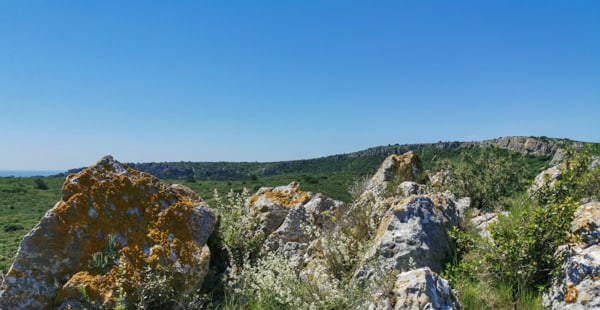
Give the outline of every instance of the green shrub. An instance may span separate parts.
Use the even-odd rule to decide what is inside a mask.
[[[242,193],[236,193],[231,189],[225,198],[220,197],[216,189],[214,193],[214,199],[216,204],[216,208],[220,211],[220,225],[223,242],[228,249],[231,257],[230,265],[234,265],[241,267],[246,259],[255,260],[258,256],[265,238],[264,234],[257,227],[257,223],[253,222],[248,215],[249,211],[245,203],[250,196],[246,188],[243,188]]]
[[[561,262],[555,255],[557,248],[569,241],[568,230],[571,224],[578,200],[588,194],[582,188],[581,180],[594,177],[597,172],[588,170],[590,160],[588,152],[576,153],[568,152],[561,172],[562,177],[552,185],[548,182],[532,197],[525,194],[505,200],[506,208],[510,211],[508,216],[499,216],[499,221],[491,226],[492,241],[479,237],[473,228],[465,227],[450,234],[455,238],[459,252],[454,263],[449,265],[444,274],[459,291],[459,295],[466,305],[474,301],[473,291],[491,287],[502,288],[502,290],[493,290],[484,297],[486,304],[494,304],[493,299],[506,301],[506,292],[510,292],[510,304],[518,308],[539,308],[540,290],[545,289]],[[507,301],[498,303],[506,305]]]
[[[25,229],[24,228],[24,226],[20,224],[12,223],[4,225],[4,232],[12,232]]]
[[[450,175],[450,184],[446,185],[444,189],[448,189],[456,195],[465,197],[471,197],[472,201],[472,207],[488,210],[494,210],[499,202],[506,197],[510,197],[515,193],[523,191],[526,181],[526,177],[522,174],[526,170],[526,166],[522,156],[513,152],[498,149],[497,147],[491,147],[487,148],[482,148],[476,158],[469,152],[463,151],[458,162],[452,162],[448,160],[442,160],[437,163],[437,168],[448,171]]]
[[[45,181],[39,178],[36,178],[34,181],[34,188],[36,189],[45,190],[49,189],[48,185],[44,182]]]
[[[118,245],[114,235],[109,234],[106,239],[107,244],[105,248],[101,251],[93,253],[92,257],[88,263],[88,267],[91,271],[100,272],[104,272],[108,269],[115,264],[115,261],[117,257]]]
[[[176,291],[170,284],[172,279],[172,275],[161,268],[155,269],[146,268],[141,274],[141,281],[139,297],[135,305],[137,309],[151,310],[174,309],[179,304],[175,298],[176,296]]]

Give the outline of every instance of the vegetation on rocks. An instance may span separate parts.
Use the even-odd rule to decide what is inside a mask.
[[[547,177],[540,188],[527,192],[535,176],[550,165],[550,157],[523,155],[502,148],[454,147],[462,144],[448,144],[453,147],[422,146],[413,150],[421,158],[422,168],[429,170],[429,176],[441,172],[445,179],[439,184],[430,183],[424,174],[414,192],[403,193],[400,179],[390,181],[385,195],[376,199],[365,194],[373,175],[392,146],[351,156],[341,155],[312,160],[275,163],[229,163],[197,164],[187,163],[138,165],[145,168],[179,172],[163,175],[174,177],[168,182],[185,184],[204,198],[219,215],[219,228],[209,240],[211,266],[203,285],[183,298],[170,284],[176,280],[172,272],[159,266],[146,269],[134,278],[124,270],[116,256],[117,246],[113,235],[106,235],[104,247],[89,257],[89,272],[102,273],[110,268],[116,284],[110,304],[116,308],[147,309],[363,309],[374,303],[393,300],[400,270],[388,271],[374,268],[370,279],[374,284],[359,280],[362,260],[371,248],[374,262],[383,253],[373,247],[384,211],[391,207],[400,214],[411,195],[436,194],[448,190],[450,197],[471,197],[471,208],[467,210],[460,225],[449,232],[456,246],[454,257],[439,274],[449,281],[465,309],[541,309],[541,291],[546,289],[561,262],[555,255],[558,248],[575,238],[567,233],[576,208],[581,201],[600,198],[600,164],[590,169],[600,148],[596,145],[563,154],[560,178],[550,183]],[[298,244],[298,249],[270,249],[266,244],[280,237],[277,232],[262,233],[260,219],[253,216],[251,192],[256,192],[260,187],[287,184],[299,180],[304,191],[318,192],[349,203],[337,208],[309,215],[305,209],[293,209],[312,221],[302,220],[302,231],[291,244]],[[0,270],[6,271],[23,236],[60,197],[61,178],[0,178],[0,241]],[[306,203],[314,197],[301,190],[298,199],[287,200],[282,194],[270,191],[271,196],[281,200],[282,207],[289,208]],[[470,220],[481,214],[493,215],[484,235]],[[84,286],[78,286],[79,293],[88,297],[91,308],[99,305],[90,301],[98,296]],[[139,295],[134,300],[126,293],[134,282],[139,284]],[[438,200],[431,198],[432,210],[440,210]],[[536,150],[552,150],[541,146],[537,141]],[[317,216],[322,220],[317,226],[314,221]],[[419,267],[413,259],[411,267]],[[570,143],[565,139],[560,146]]]
[[[457,243],[457,257],[453,264],[449,264],[444,274],[458,291],[465,308],[475,308],[485,304],[490,309],[541,309],[541,292],[546,289],[562,262],[556,255],[558,247],[568,242],[570,237],[568,233],[578,201],[584,198],[597,197],[600,187],[600,183],[591,184],[600,177],[600,169],[589,169],[591,160],[589,148],[587,151],[577,152],[569,151],[564,158],[560,179],[550,183],[547,176],[543,186],[533,193],[528,193],[522,188],[514,193],[506,192],[499,195],[493,191],[483,191],[493,197],[482,197],[481,201],[493,201],[498,202],[501,198],[501,203],[493,208],[485,205],[479,205],[484,209],[508,212],[498,216],[499,220],[489,226],[491,238],[485,238],[471,225],[467,216],[461,229],[454,230],[453,235]],[[487,171],[498,173],[498,170],[473,170],[465,168],[462,162],[456,166],[460,176],[466,179],[472,178],[484,183],[476,185],[482,188],[493,188],[498,180],[509,179],[510,175],[489,177],[483,174]],[[485,166],[507,165],[501,158],[490,159],[482,155],[476,162],[482,163],[486,158]],[[508,168],[504,173],[512,171]]]

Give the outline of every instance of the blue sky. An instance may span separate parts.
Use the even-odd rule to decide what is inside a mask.
[[[161,1],[0,1],[0,169],[67,169],[91,164],[108,153],[125,162],[164,161],[264,161],[312,158],[390,144],[485,139],[511,135],[541,135],[600,142],[600,1]]]

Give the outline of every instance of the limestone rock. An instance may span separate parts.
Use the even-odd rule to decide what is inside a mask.
[[[448,281],[431,271],[428,267],[418,269],[405,272],[398,275],[393,290],[393,295],[387,298],[379,299],[377,305],[373,304],[368,308],[375,310],[392,309],[403,310],[440,309],[444,310],[457,309],[462,309],[461,305],[449,285]]]
[[[506,216],[510,213],[505,211],[503,212],[479,212],[477,215],[470,219],[470,224],[474,226],[480,236],[487,239],[492,239],[490,231],[491,225],[497,223],[499,219],[499,214]]]
[[[562,165],[558,165],[549,168],[543,171],[536,176],[533,183],[528,190],[529,195],[533,195],[544,186],[547,184],[552,187],[556,181],[561,179],[562,175],[561,171],[563,167]]]
[[[404,181],[398,185],[397,192],[403,196],[407,197],[408,196],[412,195],[423,194],[424,190],[424,186],[412,181]]]
[[[459,224],[460,218],[457,208],[457,204],[453,197],[445,194],[434,194],[430,195],[413,196],[394,200],[379,226],[371,246],[363,260],[363,264],[354,276],[359,280],[372,277],[379,269],[385,273],[396,270],[402,272],[422,267],[428,267],[435,271],[440,271],[444,263],[450,256],[454,249],[453,242],[446,231],[452,227]]]
[[[367,191],[371,191],[377,196],[381,196],[385,195],[389,185],[395,183],[397,185],[405,181],[423,182],[426,178],[422,165],[418,156],[411,151],[401,155],[394,154],[387,157],[373,177],[367,187]]]
[[[537,138],[532,137],[515,136],[511,137],[504,137],[496,139],[487,140],[480,142],[481,146],[490,146],[494,145],[502,149],[506,149],[515,151],[520,153],[524,155],[543,156],[552,155],[557,151],[557,147],[549,143]]]
[[[309,200],[297,203],[289,209],[282,222],[273,232],[268,235],[265,244],[269,250],[280,250],[292,260],[299,262],[310,242],[318,237],[317,229],[321,233],[335,227],[335,219],[345,207],[343,202],[330,199],[320,194],[305,193]],[[296,196],[298,193],[290,194],[292,196]],[[289,197],[291,200],[295,197]]]
[[[567,257],[561,268],[561,273],[554,282],[552,286],[543,294],[543,301],[544,307],[552,309],[591,309],[600,307],[600,245],[593,245],[585,248],[577,247],[563,249],[563,255]]]
[[[600,248],[599,241],[600,231],[599,227],[600,221],[600,202],[589,202],[578,207],[571,229],[572,234],[580,237],[582,242],[565,245],[557,253],[565,258],[561,268],[561,273],[554,279],[553,284],[543,295],[543,303],[546,308],[557,309],[591,309],[600,307]]]
[[[304,204],[312,198],[310,193],[302,191],[298,183],[293,182],[286,186],[272,187],[263,187],[254,195],[250,197],[249,202],[250,216],[257,219],[260,224],[260,228],[265,235],[269,235],[282,225],[290,210]]]
[[[23,239],[15,259],[0,288],[0,309],[47,309],[51,307],[66,308],[83,306],[90,307],[90,301],[96,306],[113,307],[119,284],[128,297],[125,301],[132,302],[137,295],[140,273],[147,268],[162,268],[174,274],[170,284],[183,294],[191,291],[201,285],[208,269],[210,253],[206,243],[216,224],[215,214],[191,190],[179,185],[167,185],[150,175],[132,169],[107,156],[89,168],[67,177],[62,190],[62,198]],[[92,264],[96,253],[104,253],[104,269]],[[113,240],[114,253],[105,252],[109,245],[107,240]],[[82,287],[87,297],[82,296]]]
[[[574,214],[574,219],[571,226],[571,232],[578,236],[580,236],[583,242],[589,245],[600,244],[600,202],[594,201],[579,206]]]

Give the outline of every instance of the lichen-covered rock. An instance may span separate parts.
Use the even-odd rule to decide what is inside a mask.
[[[380,223],[374,239],[364,258],[363,263],[355,275],[356,279],[360,280],[372,277],[378,269],[384,272],[399,271],[403,272],[422,267],[428,267],[435,271],[439,272],[454,250],[453,242],[446,231],[460,223],[460,218],[456,202],[451,195],[443,194],[433,194],[431,195],[412,196],[400,199],[394,199],[389,209]]]
[[[424,186],[415,182],[409,181],[404,181],[398,185],[397,190],[398,194],[405,196],[416,195],[425,193],[424,192]]]
[[[561,267],[561,273],[554,279],[553,284],[543,295],[543,303],[546,308],[557,309],[585,309],[600,308],[600,245],[598,241],[600,241],[600,202],[589,202],[578,207],[571,228],[573,235],[582,241],[563,246],[557,251],[557,255],[564,257],[564,261]]]
[[[390,309],[401,310],[420,310],[424,309],[441,310],[462,309],[461,305],[449,285],[448,281],[444,279],[426,267],[405,272],[398,275],[393,290],[393,295],[382,298],[375,304],[370,305],[369,309],[386,310]]]
[[[262,187],[255,195],[251,196],[248,202],[251,217],[255,218],[260,223],[260,229],[265,235],[269,235],[282,225],[291,209],[304,204],[311,199],[311,194],[301,190],[298,183],[293,182],[286,186],[272,187]]]
[[[570,229],[572,233],[581,238],[581,241],[589,245],[600,244],[600,202],[592,201],[579,206],[575,212],[573,221]]]
[[[391,190],[393,195],[395,188],[389,189],[388,188],[390,184],[397,186],[404,181],[411,181],[419,183],[423,183],[427,177],[422,166],[420,159],[414,152],[410,151],[401,155],[394,154],[387,157],[372,178],[367,188],[367,191],[373,192],[375,196],[382,196]]]
[[[311,241],[317,237],[314,230],[323,231],[334,227],[335,223],[332,219],[337,217],[344,207],[343,202],[332,200],[320,194],[313,195],[312,193],[301,191],[297,183],[292,183],[287,186],[260,189],[258,193],[249,199],[250,203],[251,216],[255,217],[260,224],[260,228],[267,236],[265,243],[267,249],[281,251],[292,260],[299,261]]]
[[[72,308],[98,306],[114,307],[116,298],[126,295],[122,302],[130,303],[134,301],[139,291],[140,273],[148,268],[161,268],[173,274],[170,284],[178,293],[186,294],[201,285],[208,269],[210,251],[206,243],[216,224],[215,215],[196,194],[183,186],[165,184],[152,176],[132,169],[107,156],[94,165],[67,178],[63,186],[62,198],[23,239],[14,262],[3,281],[0,293],[0,309],[27,309]]]
[[[314,194],[302,191],[298,183],[294,182],[288,185],[272,188],[261,188],[256,194],[249,198],[250,216],[259,224],[259,228],[267,235],[264,244],[264,251],[275,251],[283,254],[292,265],[296,267],[301,278],[321,284],[325,283],[329,280],[328,267],[324,257],[323,242],[320,238],[323,233],[335,230],[337,226],[337,221],[346,208],[343,202],[330,199],[320,194]]]

